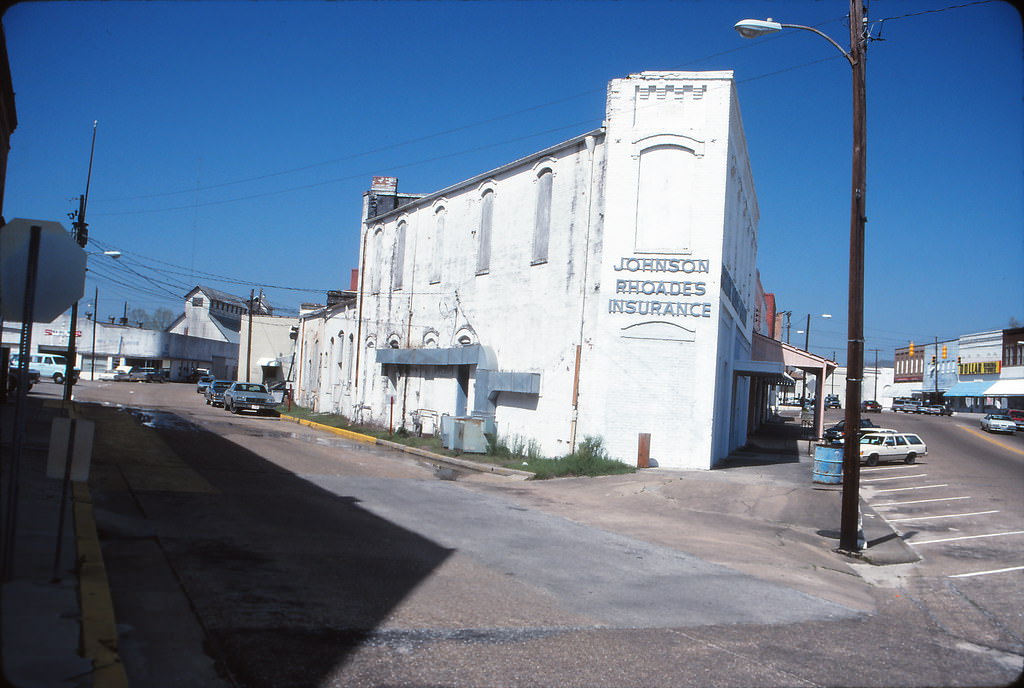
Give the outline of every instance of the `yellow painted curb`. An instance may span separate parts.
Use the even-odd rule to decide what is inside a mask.
[[[377,439],[374,437],[344,429],[326,425],[303,419],[281,414],[281,418],[286,420],[317,429],[324,430],[352,440],[376,445]]]
[[[282,413],[280,418],[310,427],[327,431],[353,440],[377,445],[413,454],[440,464],[481,472],[494,474],[524,480],[533,478],[535,474],[531,472],[508,468],[440,455],[426,450],[397,443],[377,438],[367,435],[290,416]]]
[[[118,635],[110,589],[98,537],[89,488],[86,483],[74,482],[73,487],[73,506],[77,555],[79,566],[79,591],[81,610],[82,648],[84,656],[93,662],[93,687],[98,688],[128,688],[128,679],[118,653]]]

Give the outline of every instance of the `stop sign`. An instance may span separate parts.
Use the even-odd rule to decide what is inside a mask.
[[[33,317],[35,322],[50,322],[84,295],[86,253],[59,222],[15,218],[0,229],[0,316],[5,320],[22,321],[31,227],[40,227],[40,243]]]

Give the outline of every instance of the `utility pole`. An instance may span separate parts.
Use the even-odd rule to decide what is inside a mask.
[[[84,248],[88,242],[88,233],[86,220],[86,210],[91,178],[94,155],[97,126],[98,122],[94,120],[92,139],[85,194],[79,196],[79,207],[73,223],[73,238],[80,247]],[[68,348],[67,349],[63,400],[67,402],[71,401],[76,355],[76,337],[78,313],[78,300],[72,304],[70,319]]]
[[[94,286],[94,293],[93,314],[92,325],[92,334],[91,357],[91,380],[95,382],[96,342],[96,328],[99,315],[98,312],[98,286]]]
[[[246,353],[246,382],[250,382],[251,355],[252,341],[253,304],[254,296],[255,295],[254,290],[250,290],[250,297],[248,303],[248,331]]]
[[[881,350],[876,348],[871,350],[875,353],[874,362],[874,393],[873,398],[876,402],[878,399],[878,352]]]

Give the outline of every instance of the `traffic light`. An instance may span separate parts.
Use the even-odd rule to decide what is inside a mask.
[[[932,365],[935,365],[937,361],[937,359],[936,355],[933,354],[931,358],[931,361]]]
[[[947,351],[947,345],[943,344],[941,351],[942,357],[944,360],[948,358]]]
[[[909,341],[909,346],[908,355],[913,358],[915,351],[915,347],[913,341]]]

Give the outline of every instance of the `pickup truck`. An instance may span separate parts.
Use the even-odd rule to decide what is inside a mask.
[[[936,404],[930,405],[921,405],[917,411],[918,413],[934,415],[946,415],[951,416],[953,415],[953,411],[942,405]]]
[[[893,400],[892,407],[892,412],[919,413],[921,404],[916,400],[904,398],[898,398]]]

